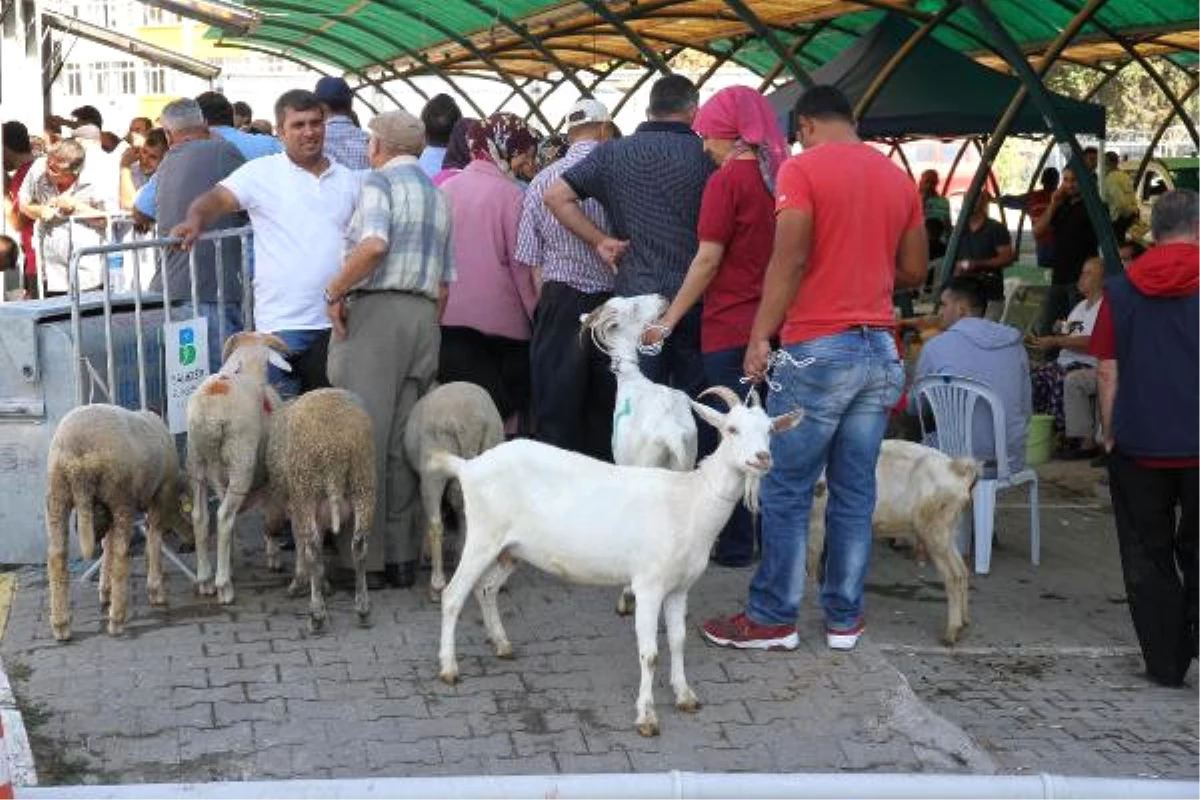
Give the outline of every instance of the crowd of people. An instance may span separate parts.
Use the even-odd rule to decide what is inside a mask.
[[[745,87],[723,88],[702,105],[692,81],[674,74],[653,84],[645,121],[624,137],[601,102],[581,97],[564,119],[563,136],[543,136],[514,114],[467,119],[448,95],[433,97],[418,116],[395,109],[358,124],[350,86],[333,76],[280,96],[268,134],[245,106],[212,91],[166,104],[157,123],[138,118],[114,145],[91,107],[76,109],[68,138],[48,139],[42,158],[19,122],[4,125],[6,189],[31,276],[33,223],[40,227],[47,292],[65,292],[68,251],[104,234],[84,212],[128,208],[136,222],[182,240],[149,287],[191,298],[188,249],[196,250],[198,314],[229,333],[242,327],[239,241],[201,242],[202,232],[252,225],[254,325],[287,343],[290,372],[273,369],[272,380],[286,396],[333,384],[357,393],[374,422],[378,483],[375,539],[368,562],[372,585],[412,586],[421,547],[417,485],[403,448],[404,424],[415,402],[437,382],[470,381],[487,389],[513,436],[530,436],[601,459],[611,459],[615,384],[606,356],[579,336],[579,319],[613,296],[663,295],[670,305],[642,336],[643,374],[694,396],[717,384],[745,395],[748,381],[762,385],[772,414],[805,408],[804,423],[772,441],[773,468],[763,481],[760,521],[739,508],[715,543],[713,561],[731,567],[756,566],[744,609],[703,623],[703,635],[718,646],[770,649],[797,647],[796,615],[804,589],[806,530],[814,487],[823,476],[829,493],[820,599],[830,648],[851,649],[863,633],[876,458],[890,420],[924,410],[901,397],[911,379],[938,373],[976,378],[994,390],[1005,407],[1007,429],[978,435],[980,460],[994,459],[994,436],[1004,436],[1011,469],[1022,468],[1029,417],[1036,411],[1055,415],[1072,455],[1095,456],[1107,449],[1131,604],[1151,675],[1170,683],[1196,642],[1196,194],[1183,191],[1162,197],[1151,225],[1159,244],[1106,284],[1091,222],[1073,169],[1044,172],[1041,190],[999,200],[1033,217],[1039,263],[1052,275],[1039,335],[1030,337],[998,320],[1005,303],[1003,272],[1016,258],[1009,231],[989,216],[990,194],[981,194],[952,254],[945,253],[951,211],[934,172],[914,181],[884,154],[858,138],[850,103],[832,86],[804,91],[794,110],[800,154],[792,155],[762,94]],[[925,285],[939,256],[954,261],[928,341],[907,375],[895,327],[895,291]],[[1112,226],[1121,240],[1137,216],[1127,175],[1111,168],[1103,184]],[[1173,548],[1185,554],[1181,582],[1165,578]],[[97,286],[100,264],[80,270],[81,289]],[[718,434],[702,425],[701,456],[715,449]],[[1170,371],[1148,366],[1160,357],[1176,359]],[[1155,616],[1162,604],[1178,605],[1176,617]],[[1165,507],[1183,505],[1178,529]],[[349,540],[339,545],[348,569]]]

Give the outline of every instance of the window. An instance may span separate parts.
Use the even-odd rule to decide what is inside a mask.
[[[79,65],[69,63],[64,66],[62,76],[66,95],[76,97],[83,95],[83,80],[81,70]]]
[[[157,7],[142,4],[142,8],[143,24],[147,26],[157,26],[169,24],[166,20],[162,9]]]
[[[166,79],[165,68],[160,65],[145,65],[143,69],[143,86],[142,93],[152,95],[156,94],[161,95],[166,93]]]
[[[94,66],[93,84],[95,94],[100,96],[111,95],[133,95],[137,93],[136,82],[136,75],[137,71],[135,63],[131,61],[118,61],[114,62],[97,62]]]

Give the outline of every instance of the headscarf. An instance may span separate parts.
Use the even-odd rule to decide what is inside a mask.
[[[506,175],[511,172],[509,161],[513,156],[536,146],[536,139],[532,131],[520,117],[510,113],[503,112],[491,115],[477,128],[473,126],[467,131],[467,138],[472,160],[486,160],[496,164]]]
[[[476,118],[461,117],[454,124],[451,131],[443,161],[442,169],[464,169],[471,160],[470,150],[467,140],[468,132],[472,126],[478,127],[480,123]]]
[[[774,111],[762,94],[746,86],[731,86],[719,91],[700,107],[691,127],[702,137],[735,141],[735,152],[753,150],[756,154],[763,177],[769,191],[774,192],[775,178],[779,168],[788,155],[786,142],[777,122]]]

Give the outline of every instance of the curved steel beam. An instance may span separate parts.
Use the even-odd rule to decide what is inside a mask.
[[[608,8],[607,3],[602,0],[581,0],[581,2],[615,28],[643,54],[656,71],[668,76],[671,72],[666,59],[662,58],[655,50],[649,47],[645,40],[618,15]]]
[[[738,51],[751,39],[744,38],[731,48],[726,54],[721,57],[716,59],[696,81],[695,86],[697,90],[701,89],[706,82],[713,77],[717,70],[733,58]]]
[[[562,75],[572,82],[580,91],[584,91],[584,84],[576,77],[574,68],[564,63],[537,38],[531,35],[525,27],[500,11],[500,6],[498,0],[494,0],[494,6],[492,12],[497,20],[526,42],[545,59],[556,66]],[[479,0],[460,0],[482,13],[487,15],[488,11]]]
[[[919,45],[949,16],[959,9],[962,0],[948,0],[945,6],[921,25],[888,60],[875,76],[854,108],[854,119],[861,120],[885,85],[913,51]]]
[[[928,21],[934,14],[904,5],[895,4],[890,0],[855,0],[856,3],[878,10],[896,13],[921,22]],[[989,51],[1003,60],[1003,56],[995,45],[986,38],[973,30],[947,19],[942,24],[956,33],[975,41],[981,49]]]
[[[811,26],[804,34],[797,37],[788,48],[788,52],[791,57],[799,57],[806,46],[823,30],[831,25],[831,20],[821,20]],[[759,93],[765,92],[785,67],[785,61],[781,59],[766,73],[758,88]]]
[[[947,251],[951,256],[943,264],[943,280],[953,262],[958,242],[969,217],[970,209],[979,193],[992,163],[1026,97],[1031,99],[1039,112],[1050,125],[1055,139],[1068,144],[1072,152],[1071,165],[1080,180],[1082,197],[1103,256],[1107,274],[1118,274],[1122,269],[1117,244],[1107,212],[1101,201],[1096,183],[1083,167],[1083,153],[1076,138],[1062,123],[1041,78],[1057,57],[1100,9],[1107,0],[1091,0],[1078,12],[1045,52],[1036,70],[1029,63],[1004,25],[981,0],[963,0],[966,6],[995,43],[1002,57],[1021,80],[1022,86],[1014,96],[988,144],[984,158],[972,181]]]
[[[1148,144],[1147,149],[1140,162],[1134,180],[1135,187],[1139,184],[1147,168],[1159,141],[1172,124],[1174,117],[1179,115],[1178,109],[1174,109],[1165,118]],[[1196,94],[1200,81],[1194,76],[1193,81],[1186,92],[1180,99],[1181,104]]]
[[[530,108],[534,108],[537,115],[546,127],[550,127],[549,122],[542,113],[536,102],[522,89],[493,57],[479,48],[468,38],[440,22],[425,15],[417,15],[392,0],[373,0],[377,3],[396,13],[434,29],[468,50],[495,71],[502,80],[517,92]],[[472,106],[477,108],[473,102]]]
[[[1096,17],[1091,22],[1096,28],[1107,35],[1115,42],[1135,61],[1142,67],[1180,117],[1195,144],[1200,146],[1200,134],[1171,88],[1161,75],[1125,36]],[[1061,7],[1072,12],[1079,12],[1065,0],[1052,0]]]
[[[435,65],[420,52],[371,30],[372,34],[394,46],[398,46],[399,51],[418,61],[431,74],[445,82],[453,91],[461,97],[478,113],[483,114],[470,95],[462,90],[446,72]],[[285,0],[262,0],[258,6],[265,8],[277,8],[287,11],[302,13],[314,13],[310,7],[302,3]],[[396,77],[408,81],[410,76],[400,73],[389,61],[388,66]],[[370,60],[383,65],[384,61],[372,55]],[[424,92],[413,86],[420,96],[425,97]],[[277,20],[273,18],[271,24],[277,24]]]
[[[641,77],[627,91],[616,105],[610,112],[610,118],[615,119],[619,112],[636,93],[651,78],[657,74],[655,70],[647,69]],[[681,51],[676,49],[665,54],[668,61]]]
[[[779,39],[772,28],[762,21],[743,0],[725,0],[725,4],[761,39],[773,50],[780,60],[798,81],[806,87],[814,86],[814,82],[809,72],[802,67],[796,57]]]

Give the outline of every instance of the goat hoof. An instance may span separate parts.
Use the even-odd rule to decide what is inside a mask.
[[[694,713],[698,711],[701,706],[699,699],[695,694],[689,691],[687,695],[677,700],[676,705],[677,710],[684,713]]]
[[[947,646],[952,647],[956,645],[962,634],[962,628],[955,630],[947,630],[942,638],[942,643]]]
[[[153,606],[167,606],[167,598],[165,590],[161,587],[148,590],[148,602]]]
[[[442,589],[431,586],[429,592],[430,601],[435,604],[441,604]]]
[[[52,625],[53,634],[56,640],[60,642],[64,642],[69,641],[72,635],[70,622],[63,623]]]
[[[307,592],[309,588],[306,581],[302,581],[294,578],[289,584],[286,590],[289,597],[298,597]]]
[[[512,644],[506,641],[495,645],[495,654],[497,658],[507,660],[512,660],[514,656]]]
[[[444,683],[450,686],[453,686],[457,684],[459,680],[459,675],[457,670],[442,670],[439,674],[439,679]]]
[[[198,594],[202,596],[211,596],[215,594],[216,590],[212,580],[208,579],[209,580],[199,580],[195,585],[195,589]]]
[[[660,732],[658,720],[652,717],[648,719],[637,723],[637,730],[640,735],[644,737],[651,737],[658,736]]]
[[[232,583],[221,586],[217,586],[216,589],[219,603],[223,605],[228,605],[234,602],[235,596],[235,591]]]

